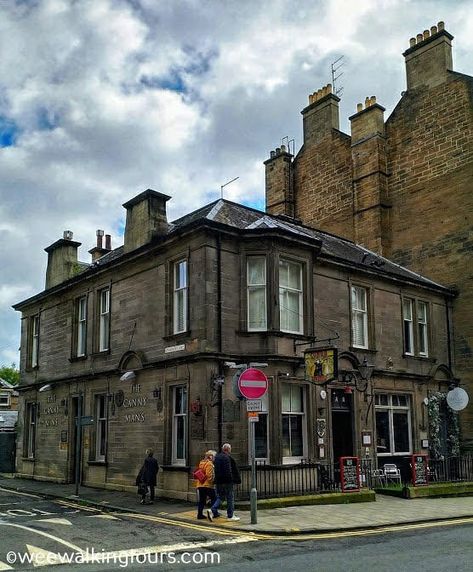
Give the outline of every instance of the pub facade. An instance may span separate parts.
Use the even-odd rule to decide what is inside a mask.
[[[165,212],[168,196],[149,189],[125,203],[126,226],[123,246],[112,249],[110,238],[98,230],[90,264],[77,261],[79,245],[69,231],[49,248],[45,291],[14,306],[22,314],[20,412],[16,470],[23,477],[88,485],[131,491],[146,448],[152,447],[160,464],[159,495],[192,500],[192,472],[204,451],[230,441],[239,465],[248,465],[250,446],[246,407],[237,389],[237,378],[247,366],[263,369],[270,382],[255,429],[256,459],[269,465],[287,465],[309,460],[330,463],[342,456],[356,455],[380,467],[387,462],[401,464],[414,453],[429,453],[432,446],[430,424],[432,405],[455,381],[451,347],[451,308],[454,292],[344,238],[303,225],[293,218],[269,214],[221,199],[170,223]],[[455,420],[442,416],[442,436],[459,431]],[[435,444],[453,452],[457,444],[435,433]],[[79,432],[77,419],[85,424]]]

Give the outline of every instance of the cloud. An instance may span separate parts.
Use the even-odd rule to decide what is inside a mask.
[[[375,95],[390,113],[405,86],[402,53],[408,46],[409,37],[444,18],[454,36],[455,69],[471,74],[469,60],[473,39],[473,18],[467,2],[387,0],[370,3],[350,3],[340,0],[274,0],[270,2],[201,0],[158,2],[151,0],[45,0],[26,3],[12,0],[0,3],[0,349],[0,361],[17,352],[19,317],[9,305],[43,289],[46,263],[44,248],[59,238],[65,228],[74,230],[74,238],[83,243],[80,257],[86,261],[98,227],[112,233],[115,247],[121,242],[125,212],[121,204],[149,186],[174,197],[168,204],[171,219],[220,197],[220,186],[236,176],[240,178],[225,189],[225,197],[261,208],[264,202],[264,161],[287,134],[300,147],[302,124],[299,112],[307,103],[307,95],[331,80],[331,63],[343,54],[346,58],[339,83],[344,89],[341,105],[341,128],[348,131],[348,118],[366,95]]]

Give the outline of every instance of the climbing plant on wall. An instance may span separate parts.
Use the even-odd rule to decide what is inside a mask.
[[[432,458],[440,458],[445,450],[442,446],[441,417],[442,408],[446,413],[446,427],[447,433],[446,440],[447,456],[458,456],[460,452],[460,442],[458,413],[452,410],[446,403],[447,393],[437,392],[430,395],[428,404],[429,428],[429,436],[430,454]]]

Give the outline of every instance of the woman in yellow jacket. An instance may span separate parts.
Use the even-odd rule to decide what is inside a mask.
[[[216,494],[214,484],[214,465],[213,463],[216,452],[212,450],[208,450],[205,454],[203,459],[200,462],[197,470],[195,471],[194,476],[198,473],[201,478],[195,480],[195,486],[197,487],[198,503],[197,519],[206,519],[203,512],[208,497],[212,504],[216,498]]]

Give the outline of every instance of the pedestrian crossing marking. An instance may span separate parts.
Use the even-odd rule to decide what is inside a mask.
[[[58,524],[63,525],[72,526],[72,524],[69,520],[60,518],[52,518],[48,519],[41,519],[36,521],[39,522],[45,522],[53,524]]]
[[[29,553],[32,559],[33,567],[39,567],[60,564],[64,563],[61,557],[58,553],[54,553],[44,549],[32,545],[26,544]]]

